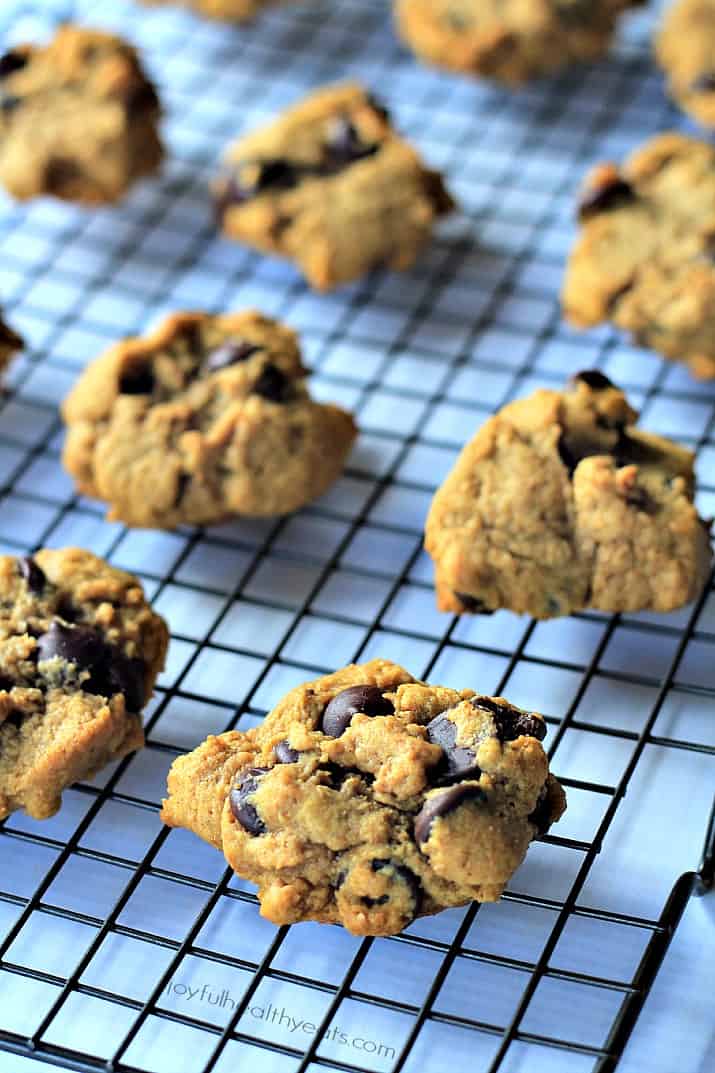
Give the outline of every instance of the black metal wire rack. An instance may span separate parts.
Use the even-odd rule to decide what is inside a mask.
[[[535,624],[504,613],[462,621],[436,612],[420,535],[428,500],[463,442],[492,409],[540,384],[557,384],[577,368],[598,366],[624,386],[643,412],[643,424],[698,448],[701,513],[715,513],[715,385],[697,384],[681,369],[633,347],[608,329],[577,335],[561,322],[557,298],[575,188],[592,160],[620,155],[655,131],[684,123],[667,102],[648,51],[652,14],[635,18],[609,60],[512,94],[420,67],[397,43],[380,0],[325,0],[277,9],[246,30],[208,23],[173,7],[47,2],[2,4],[0,30],[4,43],[45,32],[67,16],[118,29],[139,45],[165,102],[170,157],[161,180],[143,184],[117,209],[87,212],[54,203],[0,204],[0,296],[9,319],[30,343],[0,404],[0,546],[12,552],[77,542],[138,573],[172,628],[171,658],[148,716],[147,749],[66,794],[62,812],[41,825],[14,814],[0,831],[0,1048],[76,1070],[266,1071],[428,1071],[469,1066],[478,1073],[614,1071],[690,896],[712,885],[715,605],[711,584],[696,605],[670,617],[579,615],[561,623]],[[259,918],[254,895],[198,839],[160,826],[156,811],[171,760],[212,732],[251,725],[296,682],[377,653],[397,659],[422,678],[499,693],[546,712],[549,752],[570,796],[570,810],[552,834],[537,843],[500,904],[446,912],[391,939],[359,941],[332,927],[272,928]],[[169,309],[249,307],[278,315],[301,331],[316,394],[351,406],[363,431],[344,478],[322,501],[292,518],[170,533],[139,533],[105,522],[99,504],[77,498],[60,466],[58,404],[82,365],[118,336],[139,332]],[[333,296],[313,297],[291,270],[216,238],[206,198],[207,181],[228,141],[313,87],[348,75],[367,81],[431,162],[445,170],[465,212],[443,230],[418,265],[403,277],[380,273]]]

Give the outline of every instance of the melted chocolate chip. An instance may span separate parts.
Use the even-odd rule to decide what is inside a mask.
[[[44,573],[32,557],[23,557],[18,560],[18,568],[29,589],[36,594],[41,593],[44,589],[46,582],[46,578]]]
[[[659,505],[652,497],[646,489],[636,485],[630,488],[627,492],[625,498],[628,505],[649,515],[657,514],[660,508]]]
[[[277,762],[281,764],[287,764],[294,763],[299,760],[300,755],[298,751],[293,749],[286,740],[277,743],[274,747],[274,754]]]
[[[374,858],[370,863],[371,870],[376,873],[390,871],[390,880],[397,884],[407,886],[412,902],[409,920],[414,919],[418,911],[422,894],[422,889],[417,877],[410,869],[396,861],[388,858]],[[375,899],[363,895],[361,901],[369,907],[386,904],[390,901],[390,893],[386,893]]]
[[[76,161],[67,157],[51,157],[47,163],[45,170],[44,181],[48,192],[60,195],[65,192],[65,188],[80,177],[80,167]]]
[[[450,813],[464,803],[471,800],[481,803],[486,801],[486,796],[480,787],[472,783],[460,783],[436,794],[427,800],[415,818],[414,825],[414,833],[416,841],[419,847],[429,839],[432,826],[435,820]]]
[[[270,362],[265,364],[258,378],[253,385],[252,393],[256,394],[269,401],[281,404],[287,401],[291,394],[291,381],[279,367]]]
[[[257,791],[260,780],[270,769],[257,767],[247,769],[240,774],[230,792],[229,798],[231,810],[235,818],[248,833],[255,836],[265,833],[266,827],[259,815],[257,809],[248,799]]]
[[[547,730],[546,725],[543,720],[529,713],[505,704],[501,705],[497,703],[491,698],[481,696],[471,698],[470,702],[474,708],[489,711],[494,720],[498,738],[501,743],[514,740],[520,736],[531,736],[541,741],[545,738]]]
[[[125,656],[117,647],[108,643],[94,630],[86,627],[70,625],[55,619],[47,632],[37,638],[38,662],[58,658],[76,666],[78,670],[90,672],[88,677],[82,680],[80,688],[86,692],[109,697],[117,693],[124,694],[127,711],[138,712],[146,701],[145,676],[145,666],[142,660]]]
[[[529,822],[535,826],[539,835],[543,835],[547,833],[552,823],[552,817],[547,784],[545,784],[540,793],[535,807],[531,814],[527,817]]]
[[[324,168],[325,172],[338,171],[361,159],[374,155],[380,147],[376,144],[367,144],[362,141],[354,124],[345,116],[340,116],[332,120],[324,146]]]
[[[581,221],[601,213],[611,211],[635,200],[637,196],[632,186],[624,179],[620,177],[614,177],[608,181],[586,191],[582,196],[578,205],[578,216]]]
[[[0,79],[3,79],[26,66],[28,61],[28,57],[20,52],[11,50],[0,56]]]
[[[464,610],[470,613],[477,614],[490,615],[494,613],[493,609],[488,608],[481,600],[468,594],[455,591],[454,594],[463,606]]]
[[[323,714],[321,728],[323,733],[332,737],[340,737],[348,727],[354,715],[360,713],[373,717],[391,714],[394,710],[392,703],[385,697],[380,689],[371,685],[349,687],[336,695],[327,705]]]
[[[155,383],[152,368],[148,365],[127,369],[120,378],[118,388],[120,394],[131,395],[151,395],[154,389]]]
[[[601,372],[597,370],[584,370],[573,375],[572,380],[584,383],[593,390],[599,391],[615,387],[610,379]]]
[[[451,781],[467,777],[478,778],[481,772],[476,762],[475,754],[472,750],[456,744],[457,726],[446,713],[442,713],[431,720],[426,727],[427,738],[432,744],[436,744],[442,748],[444,755],[442,764],[438,767],[437,772],[441,781]]]
[[[136,116],[145,111],[155,111],[160,108],[160,104],[158,96],[153,86],[149,83],[145,83],[132,89],[126,99],[125,104],[128,115],[132,117]]]
[[[574,452],[567,441],[565,432],[562,429],[557,445],[557,450],[561,461],[571,477],[582,457],[579,452]]]
[[[0,723],[0,727],[6,724],[11,725],[19,729],[25,718],[25,713],[18,709],[12,709],[6,716],[2,723]]]
[[[14,687],[15,683],[13,680],[3,675],[0,675],[0,691],[4,691],[8,692]]]
[[[205,372],[215,372],[245,361],[263,347],[244,340],[226,342],[214,350],[207,356],[204,366]]]

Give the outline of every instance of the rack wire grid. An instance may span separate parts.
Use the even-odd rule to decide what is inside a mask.
[[[573,193],[593,160],[621,156],[656,130],[686,123],[668,103],[648,50],[653,11],[628,20],[610,59],[512,93],[422,67],[395,41],[387,3],[369,0],[303,4],[276,9],[248,29],[210,23],[178,9],[78,2],[2,3],[0,26],[5,44],[46,34],[64,17],[116,29],[138,45],[164,99],[169,156],[161,178],[141,184],[119,207],[89,212],[48,200],[0,205],[1,295],[9,320],[29,341],[0,404],[0,543],[11,553],[78,543],[139,574],[173,633],[168,663],[147,716],[147,748],[66,793],[58,816],[41,824],[13,814],[0,831],[0,1048],[75,1070],[300,1073],[304,1070],[550,1072],[614,1071],[691,893],[711,885],[715,612],[712,581],[696,604],[670,616],[584,614],[541,624],[505,613],[460,619],[437,613],[421,535],[429,498],[466,440],[494,408],[541,385],[558,385],[577,368],[599,367],[629,391],[646,427],[698,448],[701,513],[715,514],[715,384],[696,383],[679,367],[627,343],[608,327],[580,335],[563,325],[557,295],[572,232]],[[547,716],[549,755],[569,794],[569,810],[551,834],[535,842],[500,903],[447,911],[389,939],[360,940],[339,929],[310,924],[277,929],[259,917],[253,889],[226,870],[222,857],[186,832],[161,828],[158,811],[170,762],[211,733],[255,724],[291,686],[349,662],[380,654],[435,682],[504,695]],[[238,309],[250,306],[278,316],[300,330],[317,397],[340,401],[355,412],[362,432],[343,478],[322,500],[292,517],[170,532],[131,531],[105,521],[101,504],[78,498],[60,464],[61,423],[56,408],[86,362],[121,335],[141,333],[167,311],[183,308]],[[291,268],[216,237],[205,188],[227,143],[321,83],[357,75],[385,100],[400,128],[446,173],[463,209],[405,275],[380,273],[329,296],[312,296]]]

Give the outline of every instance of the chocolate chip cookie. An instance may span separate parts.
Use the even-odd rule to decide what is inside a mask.
[[[405,42],[425,61],[460,72],[482,76],[513,85],[551,73],[571,63],[592,61],[607,53],[619,14],[643,0],[395,0],[395,12],[398,29]]]
[[[681,107],[706,126],[715,126],[715,0],[678,0],[667,9],[661,30],[656,39],[656,57],[667,75],[669,91]]]
[[[228,153],[224,173],[213,186],[218,221],[226,235],[268,253],[294,260],[313,288],[324,291],[356,279],[379,264],[403,271],[411,265],[429,238],[436,218],[454,208],[440,176],[424,166],[415,150],[395,134],[386,111],[360,85],[348,84],[322,89],[287,111],[274,123],[239,140]]]
[[[288,3],[290,0],[143,0],[143,2],[151,5],[171,3],[179,3],[194,10],[204,16],[217,19],[240,22],[249,21],[259,15],[261,11],[269,7],[275,6],[279,3]]]
[[[414,918],[471,901],[496,901],[533,840],[563,814],[566,800],[560,785],[550,773],[541,743],[547,730],[542,716],[515,708],[503,699],[421,683],[394,663],[379,659],[362,665],[352,665],[290,691],[258,728],[212,736],[191,753],[174,761],[161,817],[168,825],[188,828],[219,848],[237,874],[258,884],[262,915],[279,925],[308,920],[342,923],[353,934],[388,935],[404,929]]]
[[[23,341],[4,321],[0,310],[0,376],[8,365],[14,353],[23,347]]]
[[[117,202],[137,178],[156,171],[163,156],[157,129],[159,103],[155,90],[143,72],[135,50],[118,37],[68,24],[62,27],[48,46],[22,45],[0,56],[0,181],[13,197],[23,200],[46,194],[86,204]]]
[[[684,362],[695,377],[706,379],[715,377],[715,146],[674,132],[657,136],[631,155],[620,170],[612,164],[599,165],[587,179],[580,202],[579,215],[582,229],[568,263],[562,298],[565,317],[576,326],[586,328],[607,320],[632,333],[637,343],[652,348],[667,358]]]
[[[435,496],[427,519],[425,547],[435,562],[438,606],[445,611],[482,613],[504,608],[543,619],[590,607],[609,612],[670,611],[694,599],[703,587],[711,561],[708,529],[693,507],[693,453],[668,440],[632,427],[637,415],[617,388],[599,371],[577,373],[567,391],[541,390],[504,408],[488,420],[462,452],[448,477]]]
[[[323,494],[339,475],[357,430],[350,415],[338,407],[312,401],[305,385],[306,369],[302,366],[296,335],[279,323],[251,311],[224,316],[190,313],[171,315],[154,334],[117,343],[87,369],[64,403],[63,412],[68,428],[63,460],[82,493],[109,502],[109,517],[137,527],[172,528],[181,524],[211,524],[235,515],[285,515]]]
[[[88,779],[106,764],[144,745],[141,714],[163,665],[168,642],[167,624],[147,605],[139,580],[78,547],[59,550],[41,550],[31,557],[0,556],[0,819],[20,807],[37,820],[49,817],[60,808],[62,790],[79,779]]]

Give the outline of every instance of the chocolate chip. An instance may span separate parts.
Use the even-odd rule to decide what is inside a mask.
[[[300,753],[292,748],[286,739],[277,743],[274,747],[274,754],[277,762],[281,764],[288,764],[295,763],[300,758]]]
[[[65,192],[65,188],[80,177],[80,167],[72,158],[53,157],[46,163],[44,179],[47,191],[59,195]]]
[[[220,370],[245,361],[262,348],[258,345],[243,340],[241,341],[228,341],[209,353],[204,364],[205,372],[215,372]]]
[[[0,110],[3,113],[8,115],[17,109],[21,103],[21,98],[18,96],[10,94],[0,94]]]
[[[707,93],[715,91],[715,72],[707,72],[699,74],[688,86],[688,92],[697,93]]]
[[[486,802],[486,796],[480,787],[472,783],[460,783],[430,797],[415,818],[414,825],[414,835],[419,846],[429,839],[433,823],[437,818],[448,814],[464,803],[471,800],[481,803]]]
[[[597,370],[586,370],[575,373],[571,380],[584,383],[593,390],[599,391],[615,387],[610,379],[601,372]]]
[[[15,682],[11,679],[3,675],[0,675],[0,691],[8,692],[15,686]]]
[[[561,461],[571,477],[582,458],[581,453],[573,450],[567,441],[565,431],[562,429],[557,445],[557,450]]]
[[[356,127],[347,116],[338,116],[331,121],[324,147],[324,166],[327,173],[338,171],[361,159],[374,155],[380,147],[376,144],[367,144],[363,142]]]
[[[44,589],[46,582],[46,578],[44,573],[32,557],[23,557],[18,560],[18,568],[29,589],[36,594],[41,593]]]
[[[545,738],[547,730],[546,725],[543,720],[529,713],[505,704],[500,705],[491,698],[479,696],[469,700],[473,707],[490,712],[494,720],[498,738],[501,743],[513,740],[523,735],[533,737],[540,741]]]
[[[636,194],[631,184],[621,177],[616,176],[594,187],[583,194],[578,205],[578,215],[580,220],[584,220],[600,213],[610,211],[620,207],[636,199]]]
[[[138,712],[146,701],[145,676],[145,666],[142,660],[125,656],[116,646],[108,643],[94,630],[86,627],[70,625],[55,619],[47,632],[39,636],[37,643],[38,662],[58,658],[76,666],[79,671],[89,671],[89,676],[81,681],[80,688],[86,692],[109,697],[118,693],[124,694],[127,711]]]
[[[281,404],[287,401],[292,392],[291,381],[279,367],[269,362],[263,368],[252,389],[252,394],[256,394],[269,401]]]
[[[527,817],[529,822],[535,826],[539,835],[543,835],[547,833],[552,823],[552,818],[548,788],[548,784],[545,784],[540,793],[535,807],[531,814]]]
[[[422,889],[417,877],[410,869],[396,861],[388,858],[375,858],[370,861],[371,870],[376,873],[388,871],[390,880],[397,884],[406,886],[412,901],[409,919],[413,919],[417,914],[422,894]],[[369,907],[387,904],[390,900],[391,894],[387,892],[377,898],[366,896],[361,897],[362,902]]]
[[[125,101],[125,105],[128,115],[132,117],[139,115],[142,111],[155,111],[160,108],[160,104],[158,96],[153,86],[149,83],[145,83],[141,85],[133,88],[130,92]]]
[[[340,737],[348,727],[354,715],[360,713],[373,717],[391,714],[395,711],[392,703],[385,697],[380,689],[372,685],[361,685],[347,688],[338,694],[328,703],[323,714],[321,728],[323,733],[332,737]]]
[[[248,833],[255,836],[265,833],[266,827],[259,815],[256,808],[248,799],[257,791],[260,780],[270,769],[257,767],[251,767],[241,773],[230,792],[229,798],[231,810],[235,818]]]
[[[28,61],[28,57],[19,51],[11,50],[0,56],[0,79],[3,79],[26,66]]]
[[[11,725],[18,729],[24,721],[27,714],[19,709],[12,709],[6,716],[2,723],[0,723],[0,727],[7,724]]]
[[[176,489],[173,502],[173,508],[178,508],[183,501],[193,478],[189,473],[181,472],[177,476]]]
[[[456,744],[457,726],[446,713],[442,713],[431,720],[426,727],[427,738],[432,743],[441,747],[444,754],[443,762],[436,771],[442,780],[447,781],[468,777],[478,778],[481,772],[476,762],[475,754],[471,749]]]
[[[154,389],[155,382],[151,366],[147,365],[142,365],[124,372],[120,378],[118,387],[120,394],[131,395],[151,395]]]
[[[649,515],[657,514],[660,508],[659,505],[652,497],[646,489],[636,485],[630,488],[625,495],[625,499],[628,505]]]
[[[455,591],[454,594],[455,596],[463,606],[463,609],[470,613],[477,614],[490,615],[494,613],[493,609],[488,608],[480,599],[467,594]]]

